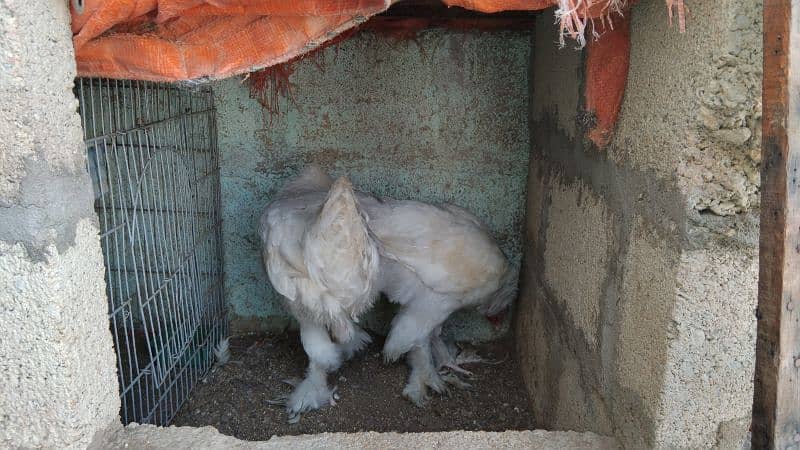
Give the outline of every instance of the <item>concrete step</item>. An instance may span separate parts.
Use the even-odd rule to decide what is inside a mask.
[[[220,434],[214,427],[161,427],[133,424],[119,430],[104,447],[114,449],[180,450],[197,449],[253,450],[268,449],[373,449],[377,450],[436,449],[587,449],[611,450],[620,448],[615,439],[586,432],[533,430],[529,431],[484,432],[464,431],[413,433],[382,433],[372,432],[350,433],[328,433],[309,435],[273,437],[267,441],[244,441]]]

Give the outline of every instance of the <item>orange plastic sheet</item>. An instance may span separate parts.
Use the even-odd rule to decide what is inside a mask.
[[[266,109],[276,108],[276,96],[287,90],[291,64],[279,65],[346,36],[349,30],[390,7],[396,0],[72,0],[72,21],[78,71],[79,76],[162,81],[217,79],[276,66],[253,75],[254,85],[267,96],[263,101]],[[637,0],[443,0],[446,4],[486,13],[514,10],[537,10],[556,6],[555,14],[561,24],[561,42],[566,37],[574,38],[581,47],[588,42],[583,98],[585,137],[598,148],[604,148],[611,140],[624,95],[629,64],[630,48],[629,15],[622,11]],[[680,31],[684,30],[687,10],[682,0],[665,0],[671,21],[676,16]],[[80,12],[74,7],[77,1],[86,2]]]
[[[592,120],[588,120],[586,135],[599,149],[608,145],[612,136],[622,103],[627,81],[630,56],[630,17],[626,16],[615,16],[609,19],[609,27],[600,39],[589,40],[585,64],[584,99],[584,110]]]
[[[169,81],[223,78],[282,63],[307,52],[390,7],[396,0],[83,0],[83,7],[78,10],[72,1],[72,22],[78,72],[79,76],[89,76],[157,81]],[[583,41],[584,30],[589,20],[608,17],[612,13],[620,10],[624,0],[444,0],[445,4],[488,13],[511,10],[537,10],[557,6],[556,14],[561,20],[563,34]]]

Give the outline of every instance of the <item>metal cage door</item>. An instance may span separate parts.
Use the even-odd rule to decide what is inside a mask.
[[[213,97],[210,89],[185,89],[172,85],[133,81],[97,79],[78,79],[76,88],[88,157],[88,169],[92,181],[105,261],[110,324],[117,356],[123,421],[165,425],[170,422],[195,385],[213,364],[214,349],[227,335],[226,311],[223,303],[219,168]]]

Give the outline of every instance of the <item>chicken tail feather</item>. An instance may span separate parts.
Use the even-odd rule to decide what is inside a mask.
[[[311,278],[326,288],[334,297],[362,306],[351,309],[355,317],[371,305],[375,292],[374,284],[377,276],[379,258],[377,246],[366,225],[366,220],[359,208],[352,185],[346,177],[340,177],[332,186],[317,219],[305,236],[304,256]]]

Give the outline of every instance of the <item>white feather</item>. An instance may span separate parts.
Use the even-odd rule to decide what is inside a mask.
[[[306,377],[287,398],[286,405],[291,420],[298,420],[303,412],[334,403],[336,391],[327,387],[326,374],[337,369],[344,358],[348,358],[369,342],[369,336],[355,324],[359,316],[371,307],[377,295],[376,282],[378,278],[379,258],[377,245],[368,230],[358,206],[352,186],[345,177],[334,182],[318,167],[310,166],[283,188],[261,216],[259,230],[265,267],[272,285],[285,298],[287,307],[300,324],[302,344],[309,358],[309,365]]]
[[[229,338],[226,337],[219,342],[214,348],[213,351],[216,359],[215,364],[216,367],[220,367],[228,363],[230,359]]]
[[[381,200],[364,193],[355,193],[349,181],[342,178],[333,183],[328,175],[316,166],[308,168],[284,188],[262,216],[260,229],[266,267],[272,286],[287,299],[287,306],[300,323],[303,344],[310,360],[309,372],[301,390],[315,401],[303,404],[294,393],[288,410],[296,414],[324,403],[330,395],[327,385],[319,387],[320,374],[336,369],[341,361],[368,342],[368,338],[356,325],[359,317],[371,307],[379,289],[402,308],[395,319],[384,347],[386,360],[395,360],[413,349],[414,357],[409,360],[415,366],[406,393],[418,404],[423,404],[426,385],[436,390],[442,386],[433,369],[430,344],[444,321],[456,310],[475,307],[487,314],[497,313],[509,304],[516,292],[516,273],[481,221],[468,211],[453,205],[438,206],[415,201]]]

